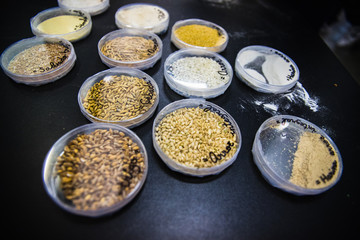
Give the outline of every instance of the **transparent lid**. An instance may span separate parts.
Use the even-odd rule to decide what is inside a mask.
[[[138,193],[141,189],[147,176],[148,168],[148,158],[146,150],[141,140],[135,133],[128,129],[119,125],[102,123],[93,123],[78,127],[70,131],[57,140],[46,155],[43,165],[42,174],[44,186],[48,194],[55,203],[63,209],[74,214],[91,217],[98,217],[110,214],[120,209],[130,202]]]
[[[242,143],[240,130],[235,120],[225,110],[218,106],[203,99],[184,99],[169,104],[160,111],[154,120],[152,134],[153,144],[156,151],[165,164],[172,170],[188,175],[199,177],[218,174],[231,165],[236,159]]]
[[[108,0],[58,0],[59,7],[66,10],[75,9],[77,9],[88,12],[91,16],[97,15],[102,13],[108,9],[110,5],[110,1]]]
[[[23,39],[9,46],[1,55],[1,66],[6,75],[7,75],[16,82],[35,86],[53,82],[63,77],[71,70],[75,63],[76,59],[75,51],[73,45],[68,41],[64,39],[55,37],[33,37],[31,38]]]
[[[159,92],[157,84],[151,76],[137,69],[120,67],[116,67],[98,73],[85,80],[80,89],[78,95],[78,101],[81,111],[86,118],[93,122],[103,122],[116,124],[130,128],[140,125],[152,116],[159,102]]]
[[[169,13],[163,8],[159,6],[153,4],[141,3],[136,3],[134,4],[129,4],[125,5],[118,9],[115,15],[115,21],[116,25],[120,28],[126,28],[143,30],[151,32],[156,34],[160,34],[165,33],[168,27],[169,21]]]
[[[164,64],[164,74],[167,84],[177,93],[186,97],[214,98],[224,93],[231,83],[233,74],[232,68],[228,61],[219,54],[205,50],[199,49],[182,49],[169,55]]]
[[[89,35],[92,28],[92,22],[90,14],[86,11],[70,9],[69,10],[65,10],[59,7],[55,7],[43,11],[39,13],[30,20],[31,28],[34,35],[41,36],[54,36],[63,38],[72,42],[77,41],[86,37]]]
[[[330,137],[316,125],[298,117],[286,115],[280,115],[269,118],[261,125],[256,134],[252,149],[254,160],[260,171],[264,177],[271,185],[280,189],[296,195],[310,195],[322,193],[335,185],[339,180],[341,176],[343,167],[340,153],[337,147]]]
[[[177,21],[172,28],[171,39],[172,43],[179,49],[186,48],[193,48],[206,50],[214,52],[222,52],[226,48],[229,38],[227,32],[223,28],[216,24],[211,22],[200,19],[189,19],[185,20]]]
[[[144,70],[153,67],[157,61],[161,58],[163,45],[161,39],[155,34],[146,31],[142,31],[135,29],[119,29],[121,30],[112,31],[101,38],[98,43],[98,53],[103,63],[109,67],[129,67]]]
[[[246,47],[240,50],[236,58],[235,65],[235,70],[238,77],[249,86],[260,92],[271,93],[280,93],[288,90],[295,85],[299,78],[300,72],[296,64],[290,57],[279,51],[270,47],[253,45]]]

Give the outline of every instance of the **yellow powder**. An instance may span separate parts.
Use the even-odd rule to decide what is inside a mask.
[[[329,185],[335,181],[339,173],[339,158],[333,147],[331,145],[329,141],[321,135],[317,133],[305,132],[300,138],[297,150],[294,155],[293,167],[290,180],[293,184],[306,188],[313,189],[317,189],[325,187]]]
[[[177,28],[174,33],[177,38],[186,43],[197,46],[204,47],[212,47],[219,46],[225,42],[225,36],[223,35],[217,30],[213,28],[207,26],[195,24],[191,24],[193,25],[187,25]]]
[[[62,16],[57,16],[46,20],[42,22],[37,26],[38,30],[44,33],[49,34],[66,34],[80,29],[86,25],[89,21],[86,17],[77,16],[73,15],[60,15]]]

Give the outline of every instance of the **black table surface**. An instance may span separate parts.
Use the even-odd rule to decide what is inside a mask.
[[[55,141],[67,132],[89,122],[80,111],[77,100],[78,90],[85,79],[98,72],[108,69],[100,60],[97,50],[97,43],[102,36],[116,29],[114,15],[118,8],[133,1],[111,1],[111,7],[103,14],[93,17],[93,29],[88,37],[73,44],[77,55],[76,65],[66,76],[55,82],[37,87],[15,83],[1,71],[1,120],[3,145],[1,193],[3,205],[3,232],[40,239],[159,239],[312,239],[350,236],[359,229],[359,192],[358,179],[360,142],[359,120],[360,88],[316,33],[317,10],[309,5],[284,2],[275,4],[270,1],[199,1],[191,0],[163,1],[140,1],[155,3],[167,9],[170,15],[169,30],[161,37],[164,46],[162,58],[154,67],[145,71],[155,79],[160,89],[160,101],[154,116],[141,125],[132,129],[142,140],[149,156],[149,172],[145,183],[139,194],[124,208],[109,216],[98,218],[89,218],[74,215],[63,210],[52,201],[45,191],[42,178],[42,167],[45,156]],[[243,141],[240,152],[236,160],[228,169],[216,176],[200,178],[187,176],[171,171],[160,159],[153,147],[151,134],[153,121],[157,113],[169,103],[184,98],[168,88],[163,75],[163,65],[166,57],[178,49],[170,42],[171,28],[176,21],[189,18],[199,18],[214,22],[226,29],[230,37],[227,48],[221,53],[233,67],[238,50],[249,45],[266,45],[282,51],[296,62],[300,70],[300,82],[319,107],[315,112],[301,100],[291,101],[282,94],[278,95],[259,93],[242,83],[235,75],[230,86],[223,95],[209,100],[228,111],[240,126]],[[295,196],[272,187],[262,176],[253,161],[251,150],[255,133],[263,121],[276,114],[288,114],[302,117],[321,127],[334,141],[342,154],[344,169],[341,180],[331,189],[319,195],[311,196]],[[29,19],[42,10],[57,6],[57,1],[7,1],[3,3],[1,18],[2,33],[0,39],[0,50],[19,40],[32,37]],[[266,103],[276,105],[277,109],[266,108]]]

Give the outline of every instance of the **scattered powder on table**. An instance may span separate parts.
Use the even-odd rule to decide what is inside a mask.
[[[203,25],[195,24],[191,24],[193,25],[185,25],[180,27],[174,31],[175,36],[180,40],[191,45],[193,45],[203,47],[214,47],[222,45],[226,40],[225,35],[221,34],[217,29]]]
[[[173,76],[175,80],[183,85],[199,88],[215,88],[225,84],[229,81],[229,76],[226,69],[224,63],[216,61],[210,58],[204,57],[185,57],[177,60],[171,64],[169,72]]]
[[[64,64],[67,60],[71,52],[68,46],[56,43],[43,43],[29,48],[19,53],[10,61],[8,66],[8,70],[16,74],[27,75],[35,75],[40,74],[51,71],[58,68]]]
[[[145,60],[155,55],[159,50],[158,44],[151,39],[147,39],[143,37],[133,36],[125,36],[123,37],[118,37],[108,41],[101,47],[101,51],[105,56],[118,61],[123,61],[128,62]]]
[[[329,141],[321,135],[317,133],[305,132],[300,138],[297,149],[294,155],[293,166],[290,181],[294,184],[306,188],[313,189],[317,189],[325,187],[333,183],[336,179],[339,173],[339,158],[333,147],[331,145]]]

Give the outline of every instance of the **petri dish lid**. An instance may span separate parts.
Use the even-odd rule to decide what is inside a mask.
[[[171,103],[164,107],[157,115],[153,123],[152,135],[153,145],[156,151],[164,163],[172,170],[183,174],[197,177],[201,177],[218,174],[230,166],[236,159],[240,150],[242,142],[242,138],[240,128],[230,114],[220,107],[203,99],[183,99]],[[233,155],[228,159],[219,163],[219,164],[209,167],[195,167],[180,163],[179,161],[172,159],[166,151],[162,149],[157,139],[157,128],[163,119],[174,111],[181,109],[187,109],[190,108],[198,108],[215,113],[221,117],[223,121],[223,126],[225,126],[235,135],[235,142],[224,144],[219,144],[218,149],[219,152],[210,152],[201,159],[194,159],[198,162],[203,161],[205,157],[209,161],[216,162],[221,161],[222,157],[218,154],[223,154],[223,158],[227,156],[225,155],[234,149]],[[179,144],[174,143],[171,151],[180,149]],[[190,138],[193,135],[189,133],[184,135],[186,139]],[[182,134],[180,133],[176,133],[175,135]]]
[[[59,7],[66,10],[77,9],[88,12],[91,16],[94,16],[100,14],[104,12],[108,9],[110,5],[110,1],[108,0],[58,0],[58,3]]]
[[[68,132],[56,141],[50,149],[44,160],[42,171],[42,176],[45,189],[52,200],[61,208],[73,214],[89,217],[99,217],[111,214],[119,210],[129,203],[140,191],[146,179],[148,170],[148,158],[146,149],[140,138],[132,131],[124,127],[118,125],[105,123],[92,123],[90,124],[80,126]],[[77,208],[72,200],[68,200],[65,196],[64,192],[61,188],[61,180],[56,168],[58,157],[62,155],[66,146],[79,135],[87,134],[87,135],[92,133],[97,130],[103,130],[114,131],[106,133],[108,134],[106,135],[115,138],[115,131],[121,132],[139,147],[138,153],[140,153],[143,159],[143,168],[141,172],[142,174],[131,191],[125,194],[122,199],[119,199],[109,206],[104,206],[91,209]],[[91,162],[93,158],[84,156],[81,161]],[[115,144],[109,147],[117,148],[119,152],[123,147],[120,145]],[[97,136],[100,141],[104,138],[105,134]],[[99,153],[107,156],[106,151],[100,150]],[[115,172],[110,170],[110,175],[107,177],[112,177]],[[111,141],[110,137],[107,141]],[[106,158],[102,160],[110,160]]]
[[[224,93],[231,83],[233,75],[233,71],[231,66],[225,58],[215,52],[199,49],[190,49],[181,49],[169,55],[164,64],[164,74],[166,81],[170,88],[179,94],[186,97],[214,98]]]
[[[66,10],[59,7],[55,7],[43,11],[32,17],[30,21],[31,29],[34,35],[39,36],[51,36],[60,37],[72,42],[74,42],[84,38],[89,35],[92,28],[92,22],[91,17],[89,13],[85,11],[72,9]]]
[[[161,34],[165,33],[168,27],[169,21],[169,13],[163,8],[159,6],[153,4],[141,3],[136,3],[134,4],[129,4],[125,5],[118,9],[115,15],[115,21],[116,25],[120,28],[126,28],[143,30],[151,32],[157,34]]]
[[[285,92],[294,86],[298,80],[300,75],[300,71],[294,61],[289,57],[283,53],[275,49],[269,47],[257,45],[242,48],[237,55],[235,63],[235,71],[240,80],[241,80],[249,86],[257,91],[267,93],[280,93]]]
[[[126,67],[135,68],[143,70],[153,67],[160,58],[161,58],[163,45],[161,39],[155,34],[150,32],[133,29],[119,29],[111,32],[105,35],[99,40],[98,45],[98,52],[101,59],[103,63],[109,67]],[[129,39],[125,42],[121,43],[123,45],[120,49],[120,43],[113,43],[119,49],[115,49],[111,56],[103,53],[103,48],[106,44],[121,38],[139,38],[152,41],[153,42],[152,46],[145,47],[141,50],[139,45],[136,45],[136,40]],[[139,60],[132,60],[129,56],[131,55]],[[118,58],[124,53],[125,57],[124,59]],[[133,46],[129,46],[131,42],[134,42]],[[107,47],[112,51],[111,47]],[[130,60],[126,59],[128,56]]]
[[[159,91],[158,86],[154,79],[143,71],[134,68],[116,67],[102,71],[86,79],[80,88],[78,94],[78,104],[83,115],[92,122],[99,122],[110,123],[120,125],[125,127],[132,128],[140,125],[150,118],[154,113],[159,102]],[[134,91],[131,95],[131,99],[125,95],[124,91],[120,88],[125,87],[129,88],[129,86],[119,86],[116,90],[118,91],[116,96],[111,96],[117,101],[121,102],[121,100],[126,99],[130,100],[134,107],[143,108],[148,110],[139,112],[139,114],[133,114],[133,116],[119,120],[101,117],[88,110],[84,105],[86,96],[95,84],[99,84],[100,81],[109,83],[119,81],[125,81],[119,79],[121,76],[134,77],[144,80],[146,84],[148,84],[149,88],[147,93],[143,95],[139,94],[139,90],[134,89]],[[115,108],[115,103],[111,103],[104,93],[95,100],[97,105],[101,100],[102,104],[106,103],[108,108],[114,107],[114,111],[110,112],[112,114],[120,114],[124,109],[124,105],[119,108]],[[108,93],[115,91],[109,89]],[[134,97],[134,96],[138,97],[138,99]],[[112,88],[114,88],[114,84]]]
[[[229,38],[227,32],[220,26],[214,23],[205,20],[199,19],[187,19],[178,21],[173,25],[171,35],[171,41],[176,47],[180,49],[185,48],[193,48],[206,50],[214,52],[222,52],[226,47],[228,43]],[[189,25],[193,25],[197,26],[199,25],[203,27],[207,27],[217,31],[212,33],[216,34],[217,40],[211,39],[214,34],[209,35],[200,30],[198,35],[190,34],[186,34],[186,36],[190,36],[190,39],[183,39],[178,37],[176,33],[177,30],[182,27],[188,26]],[[197,43],[196,39],[202,39],[204,42],[210,39],[214,41],[207,44],[209,46],[202,46]]]
[[[73,45],[68,41],[64,39],[56,37],[33,37],[31,38],[23,39],[9,46],[2,54],[0,60],[2,69],[6,75],[16,82],[34,86],[42,85],[48,83],[53,82],[65,76],[74,66],[76,59],[75,51]]]
[[[295,116],[287,115],[278,115],[268,119],[259,127],[254,140],[252,151],[254,161],[265,179],[273,186],[287,192],[296,195],[312,195],[319,194],[333,187],[339,180],[341,176],[343,168],[342,159],[339,151],[337,147],[330,137],[322,130],[311,122]]]

